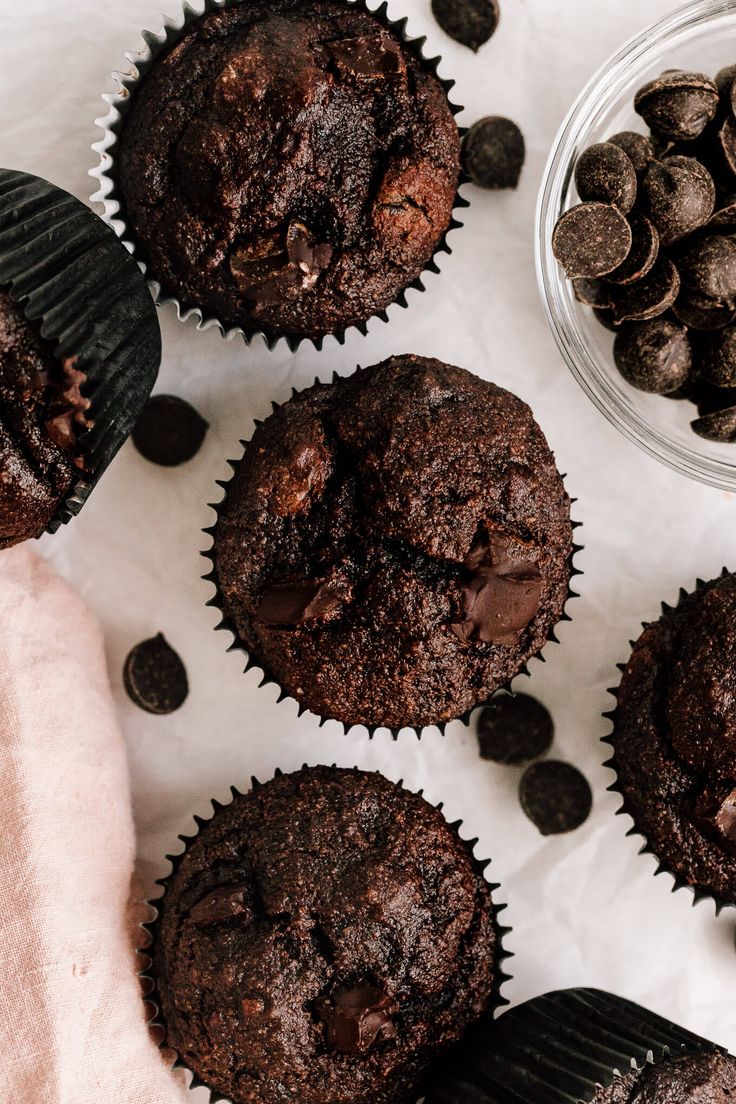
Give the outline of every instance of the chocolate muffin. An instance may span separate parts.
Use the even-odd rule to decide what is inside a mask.
[[[662,863],[679,881],[726,902],[736,903],[736,628],[736,575],[726,573],[719,579],[699,584],[693,594],[683,594],[676,608],[663,607],[661,619],[647,626],[635,644],[618,689],[611,742],[615,751],[610,764],[616,770],[625,808]]]
[[[470,851],[433,806],[377,774],[318,766],[278,777],[217,811],[176,862],[162,897],[150,954],[166,1044],[212,1090],[236,1104],[276,1104],[290,1099],[306,1104],[403,1104],[416,1093],[427,1064],[488,1006],[492,998],[498,948],[489,887]]]
[[[708,1052],[670,1059],[654,1065],[648,1063],[641,1072],[635,1071],[615,1079],[611,1087],[599,1089],[590,1104],[682,1104],[730,1104],[736,1096],[736,1061],[733,1057],[716,1052]]]
[[[85,378],[75,367],[74,358],[55,360],[51,345],[43,339],[36,325],[26,319],[22,309],[6,292],[0,290],[0,549],[32,537],[40,536],[65,497],[84,471],[85,465],[78,438],[87,425],[85,412],[90,405],[79,389]]]
[[[562,615],[568,594],[571,548],[570,502],[548,446],[528,407],[514,395],[457,367],[407,354],[296,395],[258,427],[229,485],[214,531],[214,577],[226,617],[251,655],[303,706],[348,725],[422,726],[457,718],[507,683],[544,644]]]
[[[459,178],[459,134],[442,85],[430,67],[376,16],[341,0],[251,0],[209,13],[189,24],[172,50],[157,59],[135,92],[121,132],[118,180],[125,212],[152,277],[187,307],[197,307],[226,325],[278,336],[317,338],[364,322],[395,300],[429,263],[449,226]]]

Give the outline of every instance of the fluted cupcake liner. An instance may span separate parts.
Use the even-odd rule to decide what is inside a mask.
[[[483,1016],[446,1060],[427,1095],[427,1104],[588,1104],[599,1088],[609,1088],[617,1074],[623,1075],[650,1063],[706,1051],[724,1051],[717,1045],[628,1000],[597,989],[577,988],[549,992],[505,1012],[495,1021]]]
[[[115,71],[112,75],[118,86],[114,93],[101,96],[110,110],[95,121],[104,136],[91,147],[99,155],[100,163],[89,172],[99,183],[91,199],[104,207],[103,218],[123,240],[145,274],[147,269],[133,229],[127,221],[117,177],[118,140],[137,85],[147,75],[156,59],[173,47],[186,27],[208,13],[239,4],[244,0],[205,0],[200,11],[185,0],[181,10],[174,16],[161,16],[158,30],[140,32],[145,44],[143,49],[124,54],[130,66],[124,71]],[[151,275],[147,279],[157,305],[173,305],[180,322],[194,320],[199,331],[216,326],[227,341],[238,335],[248,343],[257,337],[262,337],[268,348],[273,350],[282,340],[293,353],[305,342],[310,342],[320,351],[326,337],[333,336],[341,346],[350,330],[356,330],[365,336],[373,317],[388,323],[388,307],[376,312],[362,322],[353,324],[317,338],[270,334],[257,326],[230,326],[196,306],[186,306]],[[407,33],[408,18],[389,20],[387,0],[374,9],[364,0],[343,0],[346,4],[366,12],[379,20],[385,28],[397,35],[405,46],[433,73],[445,91],[452,114],[456,117],[464,108],[452,102],[449,95],[457,82],[439,76],[442,56],[427,57],[424,52],[426,36],[412,38]],[[418,277],[406,286],[393,301],[403,308],[408,307],[407,290],[426,291],[424,281],[427,274],[439,274],[438,256],[453,252],[447,240],[450,232],[463,226],[456,214],[471,204],[459,192],[469,178],[461,169],[451,220],[432,257]],[[461,138],[467,128],[459,128]]]
[[[714,902],[717,916],[724,907],[734,907],[736,903],[703,886],[691,884],[665,862],[650,841],[646,832],[638,825],[636,815],[622,787],[618,776],[614,738],[617,706],[603,713],[604,718],[610,721],[612,725],[611,733],[602,737],[601,741],[615,751],[603,764],[616,774],[616,778],[607,788],[608,792],[616,793],[621,799],[621,804],[616,811],[616,816],[627,815],[635,822],[626,832],[626,836],[639,836],[643,842],[638,854],[651,855],[658,861],[654,876],[665,874],[673,879],[672,892],[682,889],[690,890],[693,907],[708,898]],[[680,587],[678,598],[674,605],[661,601],[661,615],[669,614],[706,585],[706,580],[697,578],[693,592]],[[619,689],[619,684],[606,690],[617,701]],[[620,662],[615,665],[622,675],[627,668],[627,662]],[[731,573],[724,566],[718,578],[722,578]],[[636,643],[634,639],[628,642],[632,651]],[[651,623],[642,621],[642,629],[646,629]]]
[[[109,227],[79,200],[39,177],[10,169],[0,169],[0,283],[20,305],[28,319],[39,325],[43,337],[53,343],[59,360],[74,356],[86,379],[81,391],[91,404],[88,413],[91,426],[78,437],[86,468],[49,522],[47,531],[54,532],[79,512],[90,493],[133,427],[154,386],[161,358],[161,340],[156,310],[137,265]]]
[[[267,665],[256,659],[240,636],[234,623],[227,613],[222,599],[214,552],[214,539],[218,523],[227,501],[228,480],[217,480],[215,484],[223,490],[223,497],[219,503],[207,503],[216,515],[215,523],[203,529],[203,533],[212,539],[212,546],[200,554],[211,563],[211,568],[202,578],[214,586],[215,592],[205,605],[218,609],[221,619],[215,626],[215,631],[226,631],[233,638],[226,652],[239,651],[245,658],[244,674],[254,669],[263,675],[258,688],[274,684],[279,692],[277,703],[290,699],[296,702],[299,717],[310,710],[281,685],[280,681]],[[530,676],[528,665],[532,658],[545,663],[541,648],[516,673],[512,679],[498,687],[486,700],[478,702],[461,715],[430,725],[420,726],[406,725],[395,727],[379,724],[347,724],[338,718],[317,714],[320,728],[329,721],[335,721],[341,725],[345,734],[356,728],[366,728],[371,740],[379,730],[387,730],[396,741],[401,731],[413,731],[419,740],[428,729],[437,728],[443,736],[447,725],[460,720],[467,728],[474,713],[490,703],[499,693],[513,694],[512,684],[519,676]],[[567,595],[561,616],[547,635],[547,643],[560,644],[555,632],[558,623],[573,620],[566,610],[569,601],[580,596],[571,586],[572,579],[584,573],[574,565],[574,558],[585,546],[573,542],[569,560],[569,575]],[[239,442],[243,450],[240,459],[227,461],[233,472],[237,470],[249,442],[243,439]],[[343,378],[339,373],[333,371],[331,384]],[[330,386],[316,378],[312,386]],[[291,398],[298,396],[303,390],[292,388]],[[581,526],[581,522],[571,521],[573,531]],[[272,401],[273,413],[283,404]],[[262,419],[254,419],[255,428],[263,424]],[[572,498],[571,503],[575,503],[578,499]]]
[[[174,1049],[166,1041],[166,1025],[162,1015],[155,974],[152,970],[152,951],[158,936],[160,917],[160,904],[165,895],[169,882],[176,874],[185,854],[202,829],[218,813],[238,798],[245,795],[234,784],[231,788],[231,801],[226,803],[211,798],[212,814],[208,817],[193,815],[196,830],[190,835],[180,834],[178,838],[184,846],[181,852],[164,856],[171,866],[169,873],[155,882],[163,891],[154,899],[150,899],[145,902],[153,917],[139,926],[145,937],[137,953],[143,963],[139,976],[144,994],[142,999],[153,1008],[148,1023],[149,1029],[157,1029],[162,1037],[158,1048],[173,1054],[172,1069],[188,1070],[191,1078],[190,1088],[205,1087],[209,1092],[211,1104],[221,1101],[228,1104],[227,1099],[210,1088],[182,1061]],[[499,923],[499,916],[507,907],[507,903],[498,903],[494,897],[491,905],[496,944],[496,964],[490,1001],[484,1016],[492,1020],[497,1010],[509,1003],[502,993],[502,986],[513,977],[504,970],[502,964],[515,953],[505,949],[503,943],[512,931],[511,926]],[[478,859],[474,852],[479,841],[478,837],[466,841],[459,835],[463,824],[462,819],[447,824],[464,846],[475,869],[485,880],[492,894],[501,888],[499,883],[490,881],[487,874],[491,859]],[[253,775],[251,779],[251,791],[264,784]],[[272,778],[279,778],[284,772],[277,767]],[[398,788],[405,789],[403,779],[393,784]],[[435,807],[441,813],[444,803],[440,801]],[[423,797],[423,790],[411,791]],[[310,764],[303,764],[302,769],[309,769]]]

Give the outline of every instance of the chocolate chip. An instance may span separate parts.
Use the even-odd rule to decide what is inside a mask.
[[[698,137],[707,125],[715,116],[719,101],[718,89],[713,81],[704,74],[671,69],[641,88],[635,96],[634,107],[653,131],[667,138],[686,141]]]
[[[632,245],[632,231],[627,219],[618,209],[610,205],[594,202],[577,205],[564,213],[558,221],[553,233],[552,246],[554,254],[570,278],[581,277],[598,277],[614,271],[627,257]]]
[[[686,289],[682,289],[672,309],[676,318],[691,329],[697,331],[714,331],[729,325],[736,320],[736,310],[729,305],[705,297]]]
[[[736,240],[722,235],[699,236],[685,244],[677,253],[677,265],[683,286],[703,297],[727,302],[736,298]]]
[[[632,245],[628,256],[619,267],[607,275],[606,280],[612,283],[626,285],[640,280],[650,272],[658,257],[659,251],[659,235],[653,223],[645,216],[635,212],[630,215],[629,220],[632,231]]]
[[[462,621],[451,625],[452,631],[464,644],[474,640],[498,644],[513,645],[518,643],[524,630],[534,618],[539,608],[543,585],[537,562],[538,551],[511,534],[493,531],[489,533],[482,532],[475,540],[464,562],[465,569],[472,574],[462,589]]]
[[[619,324],[628,321],[642,321],[656,317],[666,312],[676,301],[680,288],[680,278],[675,265],[667,257],[661,257],[645,277],[634,284],[617,288],[613,306],[613,318]]]
[[[350,585],[344,578],[337,576],[326,580],[304,580],[272,584],[263,591],[257,613],[258,619],[265,624],[276,627],[295,626],[311,620],[326,620],[336,613],[350,597]]]
[[[250,912],[246,902],[248,887],[244,885],[230,887],[220,887],[207,895],[191,908],[189,915],[192,921],[198,925],[205,925],[229,919]]]
[[[637,179],[635,169],[628,155],[616,145],[609,143],[599,143],[586,149],[579,158],[575,168],[575,185],[582,201],[597,201],[616,206],[623,214],[628,214],[635,202],[637,193]]]
[[[619,326],[615,320],[611,309],[607,308],[599,308],[597,307],[593,309],[594,315],[599,323],[605,328],[613,332],[618,332]]]
[[[698,363],[700,373],[706,381],[719,388],[736,388],[736,326],[730,325],[717,332],[704,338],[700,345]]]
[[[519,795],[523,810],[543,835],[566,833],[579,827],[588,817],[592,807],[592,794],[589,784],[581,772],[571,765],[555,760],[543,760],[528,767],[521,779]]]
[[[481,712],[476,726],[481,758],[508,765],[515,765],[527,762],[544,754],[551,745],[553,737],[553,720],[547,709],[533,697],[523,694],[505,694],[495,697]]]
[[[706,168],[693,158],[676,155],[661,161],[652,161],[643,175],[641,186],[647,212],[659,231],[661,243],[667,246],[704,225],[708,222],[715,208],[715,185]]]
[[[715,386],[700,375],[695,373],[693,379],[693,394],[692,399],[696,404],[699,416],[703,416],[718,413],[736,405],[736,388]]]
[[[736,65],[730,65],[721,69],[717,74],[715,78],[715,83],[720,95],[730,103],[734,80],[736,79]]]
[[[721,443],[736,443],[736,405],[723,410],[704,415],[690,423],[694,432],[702,438]]]
[[[326,1028],[327,1043],[330,1050],[353,1055],[365,1054],[375,1045],[386,1042],[396,1037],[396,1028],[391,1018],[398,1009],[397,1003],[372,984],[363,982],[347,987],[340,987],[329,997],[319,999],[316,1005],[318,1014]]]
[[[642,173],[650,161],[655,158],[654,146],[648,137],[633,131],[624,131],[610,137],[607,141],[623,150],[631,160],[638,177]]]
[[[692,365],[692,352],[686,328],[679,324],[664,318],[656,318],[649,321],[630,323],[622,327],[614,342],[614,360],[623,377],[636,388],[650,393],[665,394],[678,390],[687,381]]]
[[[475,123],[464,137],[462,145],[462,163],[466,173],[477,186],[490,189],[516,188],[525,159],[525,145],[522,132],[512,120],[499,116],[488,116]]]
[[[163,466],[177,466],[189,460],[199,451],[209,425],[194,407],[184,400],[174,395],[158,394],[149,400],[131,434],[133,443],[142,456],[153,463]]]
[[[609,309],[613,303],[612,290],[607,283],[600,279],[580,277],[572,281],[576,299],[585,305],[602,309]]]
[[[173,712],[183,704],[188,694],[188,682],[186,670],[180,658],[167,642],[163,634],[159,634],[138,644],[129,653],[124,664],[123,679],[126,691],[133,702],[149,713],[162,715]]]
[[[491,38],[498,26],[500,15],[498,0],[432,0],[432,10],[435,18],[442,29],[454,40],[476,51]]]

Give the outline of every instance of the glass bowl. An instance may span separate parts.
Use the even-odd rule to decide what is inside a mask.
[[[560,215],[577,202],[572,171],[583,150],[619,131],[629,129],[646,132],[646,126],[633,109],[635,91],[666,68],[681,68],[705,72],[712,76],[723,66],[736,63],[736,0],[697,0],[652,26],[625,44],[593,77],[570,110],[555,141],[544,175],[537,211],[535,252],[540,293],[555,339],[573,375],[606,418],[637,445],[669,467],[699,481],[730,491],[736,490],[736,445],[709,442],[696,436],[689,424],[698,415],[693,404],[644,393],[628,385],[615,368],[612,353],[613,335],[598,322],[590,308],[580,304],[551,251],[552,232]]]

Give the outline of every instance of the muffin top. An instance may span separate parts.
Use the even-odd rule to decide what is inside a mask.
[[[491,999],[496,957],[496,936],[489,888],[469,849],[431,804],[377,774],[319,766],[280,776],[217,811],[176,864],[161,901],[152,951],[154,976],[168,1044],[208,1086],[237,1104],[276,1104],[290,1099],[305,1104],[403,1104],[415,1089],[427,1064],[485,1009]]]
[[[421,727],[460,716],[510,680],[544,643],[563,611],[568,592],[571,544],[570,503],[545,440],[528,407],[514,395],[459,368],[413,356],[402,356],[299,394],[277,409],[255,432],[229,486],[215,532],[215,571],[224,609],[247,648],[290,694],[317,714],[351,724]]]
[[[55,359],[51,345],[42,338],[36,326],[25,318],[22,310],[6,292],[0,291],[0,549],[41,534],[83,470],[84,465],[77,437],[86,424],[85,411],[89,405],[79,392],[84,376],[77,371],[73,358],[62,362]]]
[[[675,609],[665,608],[660,621],[646,626],[635,646],[622,678],[614,720],[614,760],[626,806],[660,858],[687,883],[736,902],[736,634],[736,575],[725,573],[720,579],[699,585],[694,593],[683,597]]]
[[[736,1095],[736,1061],[733,1057],[715,1052],[708,1052],[668,1060],[655,1064],[647,1064],[642,1072],[629,1074],[614,1081],[610,1088],[598,1090],[591,1104],[730,1104]]]
[[[197,306],[226,323],[269,334],[316,338],[362,322],[394,301],[427,265],[449,225],[459,177],[459,134],[441,83],[425,63],[377,18],[339,0],[250,0],[207,15],[190,24],[172,50],[156,61],[133,98],[121,136],[119,182],[128,216],[152,275],[187,307]]]

